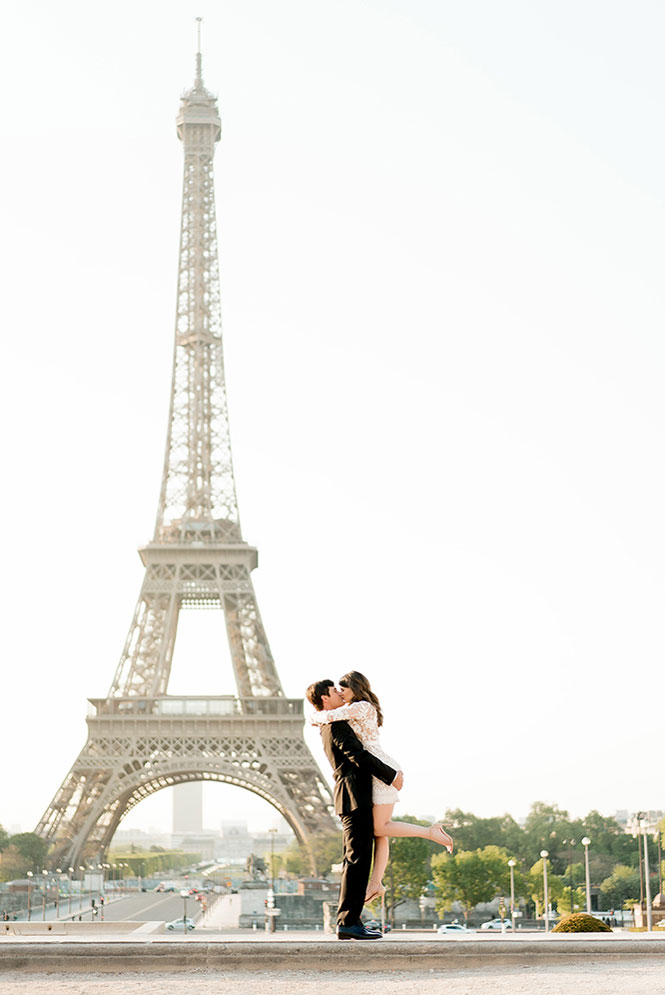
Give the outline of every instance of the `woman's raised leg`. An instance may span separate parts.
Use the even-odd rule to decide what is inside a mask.
[[[387,835],[376,835],[377,824],[380,828],[391,817],[394,804],[374,805],[373,811],[375,831],[374,850],[374,855],[371,875],[367,888],[365,901],[367,902],[385,893],[385,889],[382,883],[383,876],[388,862],[389,854],[389,844]]]
[[[440,823],[435,823],[430,826],[424,826],[392,820],[393,805],[375,805],[373,810],[374,816],[374,829],[375,837],[417,837],[429,839],[443,846],[452,854],[453,840]]]

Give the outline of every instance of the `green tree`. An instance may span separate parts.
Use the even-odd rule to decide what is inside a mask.
[[[310,875],[312,871],[311,863],[313,858],[317,874],[321,877],[325,877],[330,871],[333,864],[341,863],[343,856],[342,836],[340,831],[335,831],[317,834],[310,839],[309,850],[295,841],[291,844],[284,853],[286,871],[298,877]]]
[[[627,902],[634,903],[638,902],[640,897],[640,884],[639,869],[620,864],[617,864],[610,875],[600,884],[600,890],[603,897],[603,908],[623,908]]]
[[[0,826],[0,853],[9,845],[10,835],[4,828],[1,824]]]
[[[6,846],[0,855],[0,881],[10,881],[19,878],[25,877],[26,873],[30,868],[30,862],[20,851],[16,846],[11,844]]]
[[[549,805],[542,802],[534,802],[525,822],[524,831],[524,848],[523,855],[529,864],[539,859],[540,853],[544,848],[549,851],[554,873],[561,873],[565,867],[566,861],[564,857],[559,857],[559,852],[564,853],[563,840],[570,839],[573,834],[568,812],[560,809],[555,805]]]
[[[443,852],[432,857],[432,872],[437,898],[437,908],[440,913],[449,910],[454,902],[460,902],[466,919],[473,908],[480,902],[488,902],[497,896],[509,893],[510,887],[510,876],[508,864],[508,852],[494,845],[472,851],[459,851],[452,855]]]
[[[565,914],[572,912],[586,911],[586,891],[584,887],[573,887],[573,901],[571,910],[570,892],[570,888],[567,881],[563,886],[561,894],[557,900],[557,908],[560,913]]]
[[[489,845],[495,845],[521,856],[523,848],[524,833],[516,821],[508,814],[498,817],[480,818],[470,813],[466,813],[459,809],[447,811],[442,821],[444,825],[454,838],[456,849],[470,851],[483,848]]]
[[[30,869],[34,871],[39,871],[44,868],[49,844],[35,833],[28,832],[14,835],[9,838],[9,845],[15,847],[25,859],[27,863],[26,870]]]

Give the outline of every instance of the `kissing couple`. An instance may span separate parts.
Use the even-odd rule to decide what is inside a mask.
[[[366,677],[357,671],[351,671],[341,678],[337,688],[332,680],[321,680],[310,685],[305,695],[316,711],[311,720],[320,729],[324,750],[333,769],[335,813],[341,818],[343,833],[343,865],[337,914],[337,938],[342,939],[372,940],[381,938],[382,933],[367,929],[360,920],[364,904],[386,893],[382,881],[389,854],[388,837],[419,837],[432,840],[452,852],[453,841],[439,822],[427,827],[392,820],[392,812],[404,782],[402,769],[380,746],[378,729],[384,722],[379,701]]]

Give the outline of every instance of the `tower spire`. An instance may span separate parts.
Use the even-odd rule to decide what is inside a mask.
[[[198,89],[203,87],[202,72],[201,36],[201,26],[202,20],[201,16],[196,18],[197,26],[197,42],[196,65],[196,74],[195,85]]]

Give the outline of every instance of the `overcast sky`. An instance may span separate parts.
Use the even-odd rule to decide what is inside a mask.
[[[664,6],[655,2],[440,0],[253,0],[86,3],[7,0],[1,22],[3,361],[3,652],[0,823],[33,828],[85,742],[86,697],[107,694],[143,578],[136,548],[152,536],[166,438],[180,215],[182,148],[174,133],[180,93],[194,80],[195,15],[203,16],[204,82],[217,94],[224,128],[215,166],[225,349],[237,485],[244,536],[260,550],[256,592],[285,692],[299,697],[310,680],[358,668],[369,676],[386,711],[384,743],[407,771],[399,812],[440,816],[449,807],[521,817],[535,799],[554,801],[574,813],[663,807],[662,671],[665,550],[663,259],[665,149],[662,123]],[[188,611],[182,621],[170,690],[175,693],[232,693],[235,689],[220,615]],[[269,806],[237,788],[206,788],[206,823],[246,817],[256,829],[275,821]],[[170,826],[170,791],[137,806],[122,826]],[[324,769],[317,732],[305,733]]]

